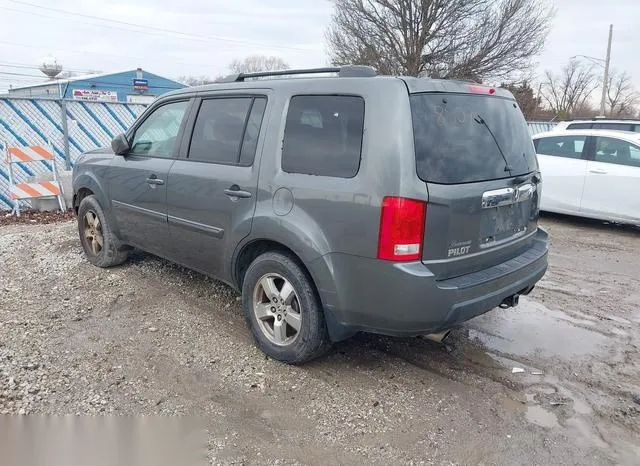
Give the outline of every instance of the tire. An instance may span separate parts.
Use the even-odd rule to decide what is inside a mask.
[[[127,260],[129,251],[123,248],[120,242],[116,237],[111,228],[102,209],[95,196],[91,195],[82,199],[78,211],[77,219],[78,223],[78,231],[80,239],[85,255],[89,262],[96,266],[104,268],[120,265]],[[102,245],[99,244],[102,239]]]
[[[289,364],[300,364],[321,356],[330,348],[330,342],[321,304],[313,283],[306,272],[295,259],[288,255],[278,252],[268,252],[255,259],[249,267],[245,275],[242,288],[243,309],[247,323],[253,334],[257,346],[270,357]],[[277,296],[276,301],[268,298]]]

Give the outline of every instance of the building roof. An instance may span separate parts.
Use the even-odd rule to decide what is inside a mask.
[[[130,70],[125,70],[113,72],[91,74],[76,76],[60,79],[55,79],[49,80],[39,83],[16,87],[12,87],[10,91],[25,89],[36,88],[46,86],[62,84],[66,84],[78,81],[83,81],[92,80],[104,77],[127,73],[135,73],[139,69],[134,69]],[[181,85],[175,80],[144,70],[142,70],[144,74],[149,75],[158,76]]]

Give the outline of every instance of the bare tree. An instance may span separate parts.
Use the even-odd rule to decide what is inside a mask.
[[[640,96],[635,90],[633,85],[631,76],[626,72],[618,72],[614,70],[610,75],[608,80],[606,100],[608,115],[622,117],[633,117],[637,112],[636,104],[640,103]]]
[[[510,91],[514,96],[524,115],[527,120],[534,120],[537,116],[541,108],[542,98],[534,90],[527,80],[519,83],[504,83],[500,86]]]
[[[517,72],[527,71],[531,66],[531,59],[542,50],[554,10],[546,5],[546,0],[333,0],[335,8],[331,24],[326,34],[331,61],[336,65],[357,64],[374,66],[381,74],[398,74],[418,76],[424,74],[436,77],[453,77],[480,80],[490,77],[495,79],[510,78]]]
[[[595,74],[593,65],[582,62],[577,59],[572,59],[562,70],[558,76],[548,69],[545,73],[545,80],[542,87],[542,96],[549,104],[553,112],[561,119],[567,119],[577,110],[581,110],[585,109],[589,98],[593,92],[598,86],[598,82]]]
[[[195,86],[214,83],[219,78],[213,79],[204,75],[199,77],[191,76],[181,76],[177,78],[178,82],[185,84],[189,86]]]
[[[600,112],[598,107],[596,107],[593,103],[589,101],[585,101],[585,102],[577,106],[572,110],[571,115],[572,118],[594,118],[599,115]]]
[[[280,57],[272,56],[253,55],[248,57],[243,60],[233,60],[228,67],[232,73],[248,73],[264,71],[284,70],[289,69],[289,65]]]

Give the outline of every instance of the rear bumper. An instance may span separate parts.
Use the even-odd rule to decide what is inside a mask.
[[[420,262],[406,263],[396,263],[335,253],[324,256],[311,264],[311,270],[316,280],[323,303],[330,334],[334,340],[339,340],[359,331],[364,331],[395,336],[409,336],[437,332],[486,312],[498,306],[507,298],[516,294],[527,294],[543,276],[547,269],[548,235],[539,229],[530,248],[520,255],[498,265],[476,272],[446,280],[437,280],[427,267]]]

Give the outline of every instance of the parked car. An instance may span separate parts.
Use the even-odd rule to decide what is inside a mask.
[[[547,234],[538,228],[540,178],[533,144],[522,114],[509,91],[461,82],[411,78],[379,77],[367,66],[236,75],[220,83],[166,93],[153,103],[126,133],[115,138],[110,149],[100,149],[84,155],[74,166],[73,184],[80,239],[88,260],[101,268],[123,263],[131,247],[136,247],[222,280],[241,292],[244,313],[258,345],[268,356],[295,364],[319,356],[333,343],[361,331],[407,336],[439,332],[496,307],[517,305],[519,295],[528,294],[547,269]],[[277,79],[280,74],[301,75],[297,78]],[[312,77],[313,73],[332,73],[338,76]]]
[[[640,132],[640,120],[635,120],[594,118],[589,120],[576,120],[559,122],[554,128],[555,131],[582,129],[604,129],[622,131]]]
[[[640,224],[640,134],[628,132],[601,130],[570,130],[543,133],[533,136],[544,185],[541,207],[544,211],[575,215],[620,223]]]

